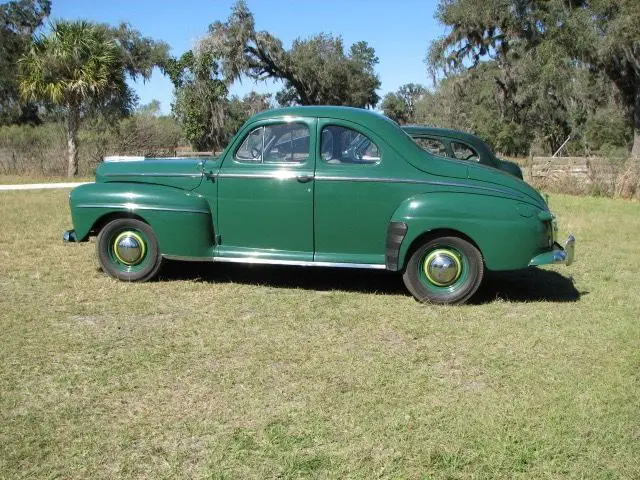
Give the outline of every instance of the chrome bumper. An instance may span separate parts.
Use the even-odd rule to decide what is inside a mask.
[[[540,254],[531,259],[529,266],[536,266],[548,264],[564,264],[567,266],[571,265],[574,261],[575,257],[575,237],[570,234],[566,240],[564,246],[562,246],[556,242],[551,251]]]
[[[76,234],[74,230],[68,230],[63,233],[63,241],[66,243],[70,243],[77,242],[77,239]]]

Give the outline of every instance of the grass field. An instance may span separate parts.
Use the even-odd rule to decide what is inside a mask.
[[[0,192],[0,478],[89,478],[426,478],[640,478],[640,204],[618,200],[551,196],[552,209],[558,214],[562,236],[570,231],[578,237],[576,265],[489,276],[472,305],[453,307],[420,306],[404,290],[399,276],[383,273],[170,263],[160,281],[143,284],[119,283],[97,270],[93,243],[62,245],[61,232],[70,226],[66,191],[38,192]]]

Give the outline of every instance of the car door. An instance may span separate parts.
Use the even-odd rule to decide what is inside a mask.
[[[249,259],[271,261],[313,261],[313,212],[315,153],[316,120],[308,118],[267,119],[247,126],[228,151],[217,175],[217,207],[218,245],[216,251],[216,257],[245,261]]]
[[[386,234],[390,218],[400,202],[407,196],[407,184],[390,182],[389,177],[396,175],[400,160],[394,150],[380,137],[364,127],[348,121],[321,117],[318,121],[318,146],[316,168],[315,203],[315,262],[351,264],[384,268],[385,258]]]

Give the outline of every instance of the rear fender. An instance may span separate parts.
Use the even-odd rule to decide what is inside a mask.
[[[403,223],[407,225],[406,233],[398,251],[397,269],[401,270],[404,266],[413,246],[421,244],[425,238],[443,231],[448,235],[455,234],[472,242],[479,248],[487,267],[492,270],[509,270],[527,267],[531,258],[548,247],[548,231],[546,225],[535,215],[526,218],[517,211],[518,201],[488,195],[438,192],[417,195],[403,202],[395,212],[391,221]]]

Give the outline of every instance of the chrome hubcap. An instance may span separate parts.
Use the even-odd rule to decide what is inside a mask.
[[[140,262],[144,256],[145,252],[145,245],[143,240],[138,233],[128,231],[122,233],[117,236],[114,242],[114,253],[117,259],[122,263],[128,265],[134,265]]]
[[[461,271],[461,266],[460,259],[452,251],[440,249],[432,252],[427,256],[424,262],[424,272],[428,280],[435,285],[445,287],[453,284],[459,278]]]

